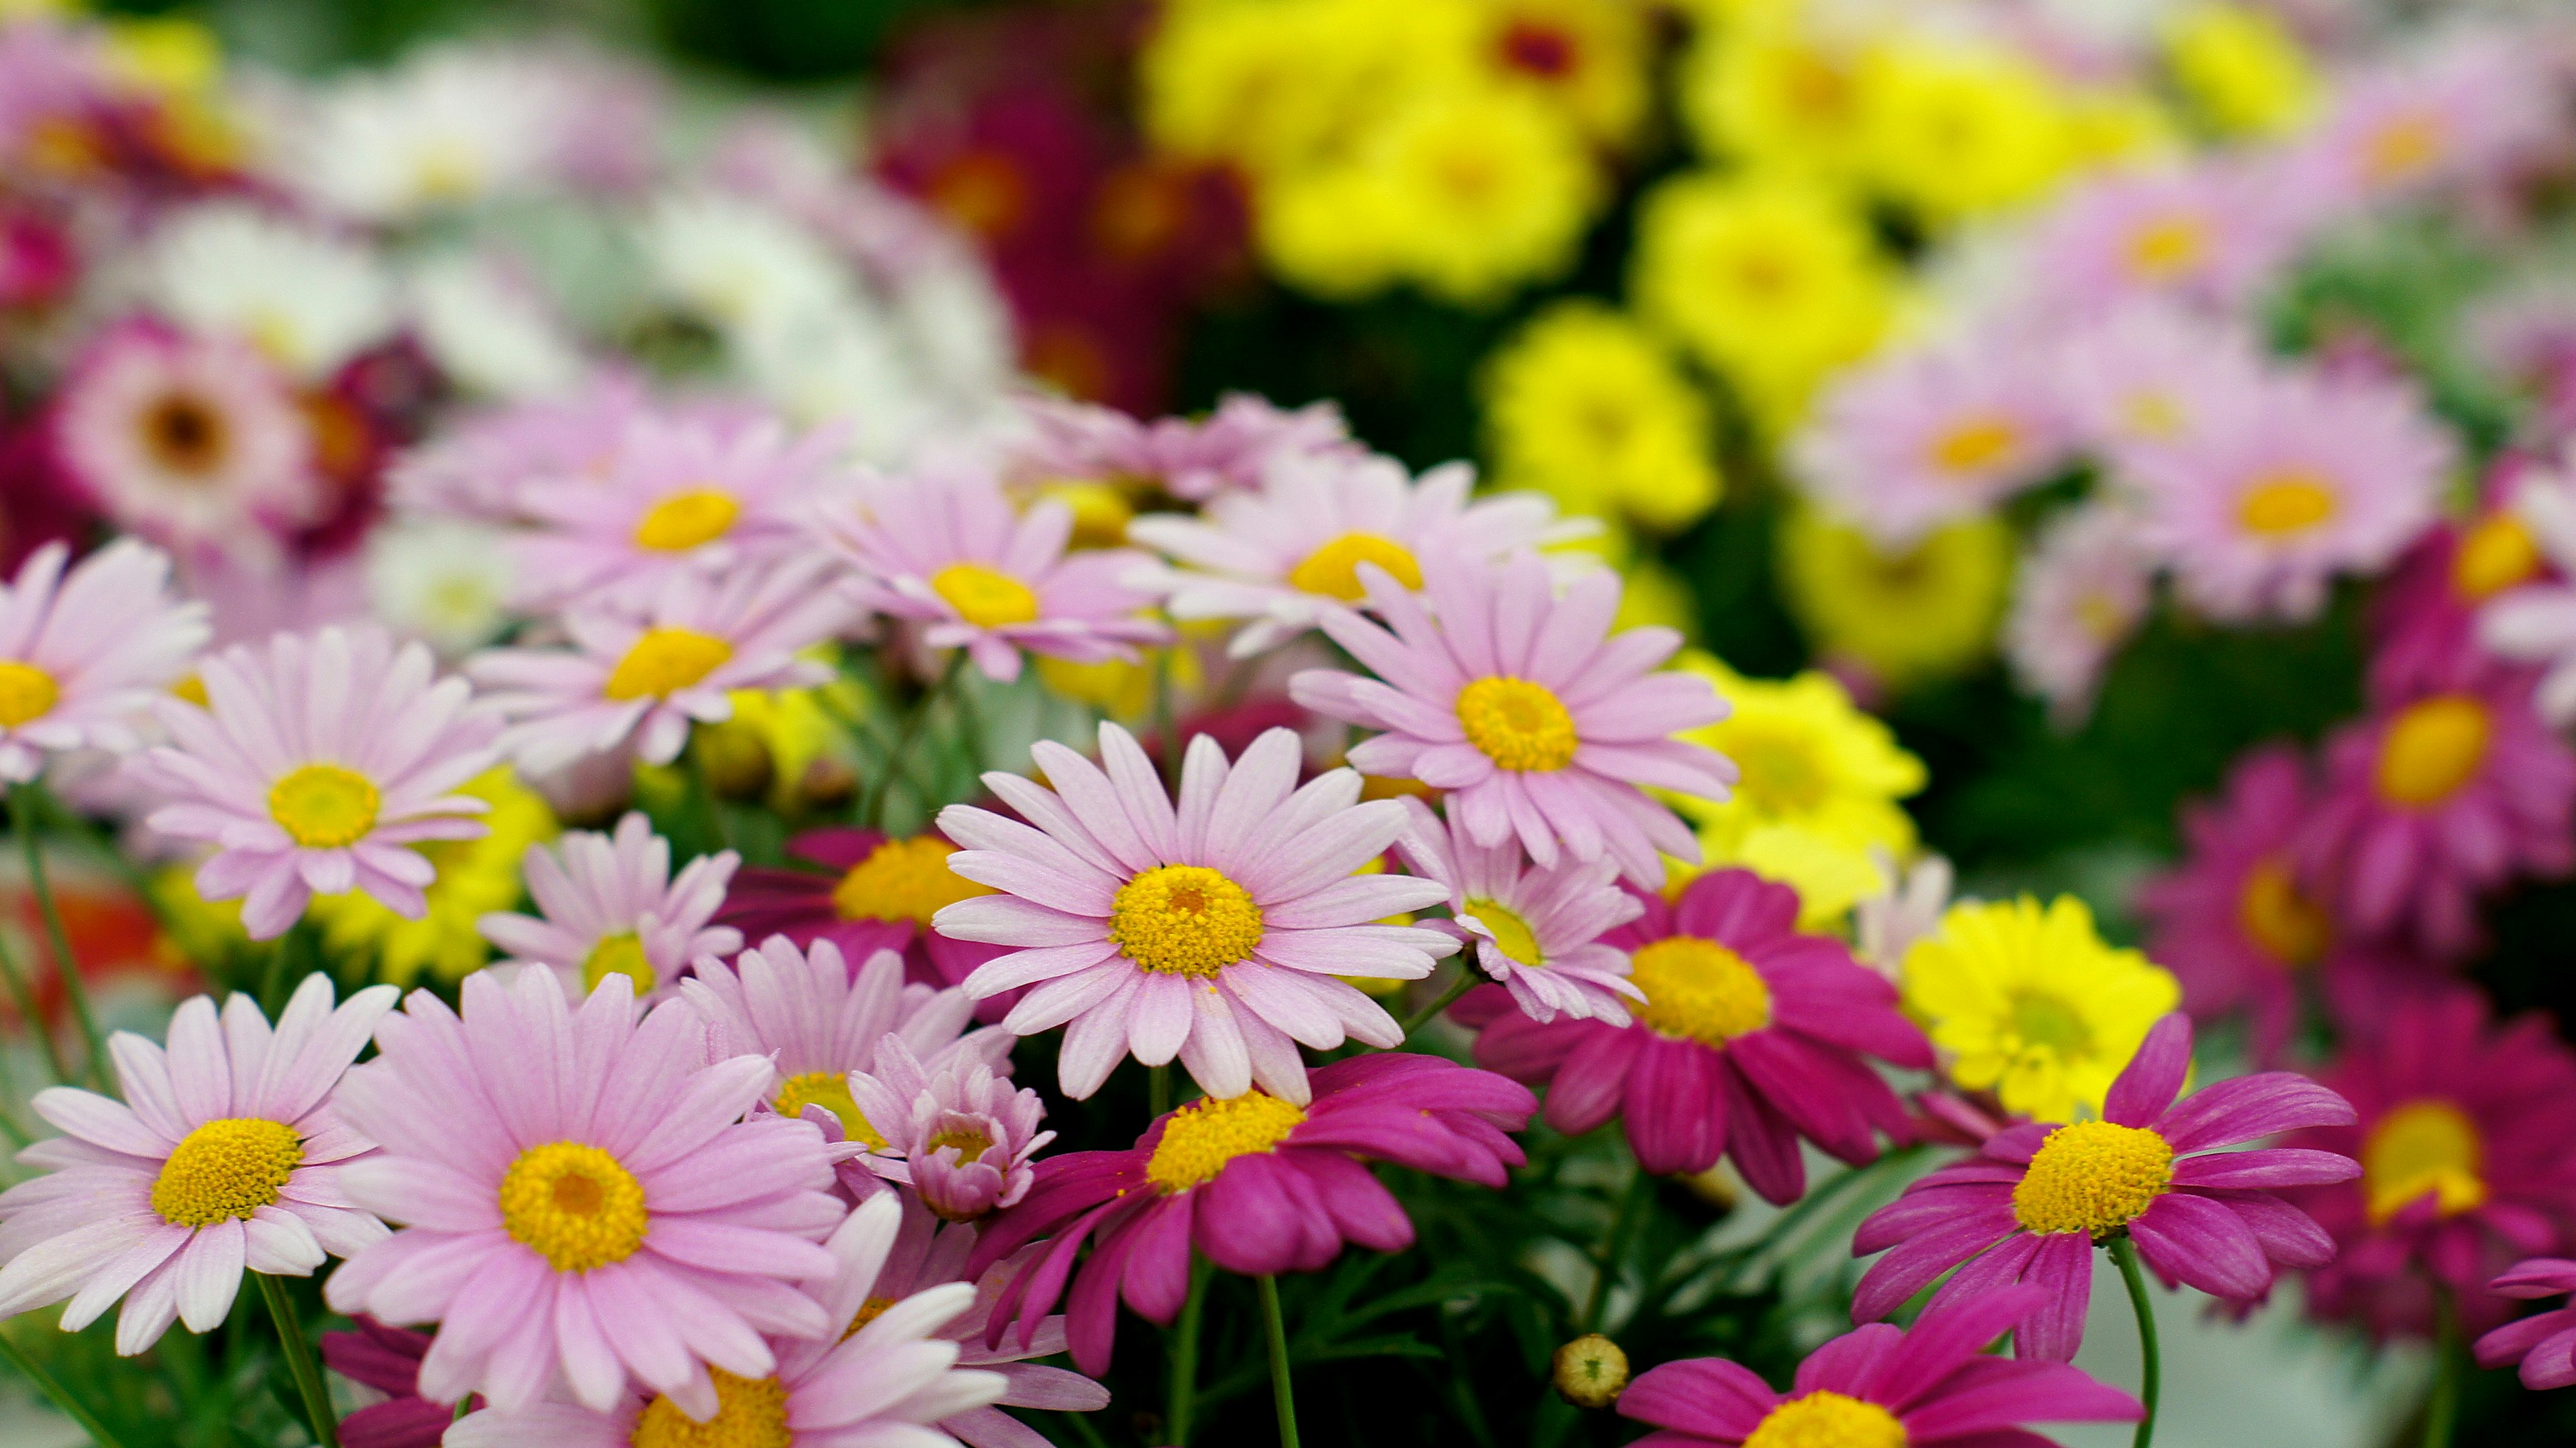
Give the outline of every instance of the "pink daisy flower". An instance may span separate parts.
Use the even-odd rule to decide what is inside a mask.
[[[1553,866],[1532,867],[1514,838],[1490,846],[1477,844],[1455,819],[1444,822],[1416,797],[1405,799],[1409,825],[1397,848],[1410,869],[1445,888],[1451,920],[1432,922],[1473,949],[1476,966],[1505,987],[1515,1007],[1535,1021],[1597,1019],[1619,1027],[1630,1023],[1630,1005],[1645,998],[1631,981],[1628,954],[1603,937],[1643,913],[1642,897],[1620,888],[1614,862],[1561,860]]]
[[[608,973],[627,975],[639,1000],[650,998],[701,956],[725,956],[742,949],[743,934],[730,926],[710,925],[741,858],[733,850],[695,859],[672,877],[669,844],[640,812],[629,812],[612,833],[570,832],[556,846],[532,845],[524,858],[523,874],[540,916],[493,912],[478,919],[477,930],[510,957],[499,964],[556,971],[574,1000],[586,997]]]
[[[2053,312],[2101,311],[2139,297],[2154,297],[2214,310],[2234,310],[2279,267],[2302,238],[2267,175],[2258,168],[2215,162],[2163,170],[2111,170],[2073,187],[2036,226],[2029,259],[2038,293]]]
[[[1231,766],[1213,738],[1195,737],[1184,760],[1177,810],[1150,762],[1130,733],[1105,721],[1098,732],[1105,769],[1055,741],[1038,741],[1031,755],[1054,789],[996,770],[983,781],[1021,820],[958,804],[941,811],[940,829],[964,847],[948,860],[955,873],[1003,891],[945,906],[934,919],[941,934],[1014,948],[975,970],[964,989],[976,998],[1033,986],[1003,1024],[1020,1036],[1064,1026],[1059,1085],[1074,1100],[1091,1096],[1129,1053],[1150,1067],[1178,1058],[1205,1092],[1238,1097],[1255,1085],[1292,1104],[1309,1099],[1299,1044],[1326,1051],[1353,1039],[1386,1049],[1402,1044],[1395,1019],[1339,976],[1418,980],[1457,944],[1439,931],[1377,923],[1440,902],[1448,892],[1437,882],[1355,871],[1385,852],[1407,825],[1401,802],[1359,802],[1360,776],[1339,768],[1298,788],[1302,745],[1289,729],[1266,730]]]
[[[1858,369],[1834,384],[1820,400],[1815,420],[1790,449],[1809,493],[1892,549],[1908,547],[1941,524],[1986,512],[2009,496],[2044,480],[2067,460],[2067,435],[2039,349],[2004,331],[1991,329],[1934,346],[1908,349]]]
[[[1286,410],[1255,394],[1228,393],[1205,419],[1167,417],[1146,422],[1113,408],[1043,397],[1026,398],[1020,406],[1033,435],[1014,448],[1011,472],[1034,482],[1097,478],[1149,483],[1172,497],[1197,503],[1227,492],[1258,488],[1273,460],[1321,454],[1349,456],[1359,451],[1338,408],[1328,401]]]
[[[120,526],[175,548],[269,552],[283,533],[313,517],[323,501],[312,462],[309,429],[286,380],[249,346],[227,339],[191,339],[156,325],[136,323],[110,329],[96,340],[63,384],[55,414],[56,451],[76,483]]]
[[[2344,86],[2334,113],[2295,154],[2320,194],[2348,207],[2388,201],[2497,173],[2550,140],[2557,130],[2558,99],[2548,51],[2502,30],[2465,31],[2439,46],[2357,77]]]
[[[890,1196],[866,1203],[842,1221],[821,1249],[833,1267],[805,1302],[825,1331],[770,1337],[761,1346],[774,1363],[754,1373],[711,1367],[702,1405],[679,1393],[621,1393],[605,1403],[550,1401],[498,1406],[466,1415],[447,1431],[446,1448],[627,1448],[633,1444],[679,1443],[929,1445],[947,1441],[934,1425],[990,1405],[1008,1389],[1001,1374],[957,1367],[962,1350],[940,1330],[974,1304],[975,1290],[966,1283],[942,1283],[890,1301],[870,1295],[901,1230],[901,1210]],[[670,1335],[670,1326],[658,1322],[627,1324],[641,1335]]]
[[[630,1380],[705,1421],[722,1405],[712,1370],[760,1380],[780,1368],[770,1337],[825,1338],[834,1326],[824,1308],[791,1283],[829,1281],[842,1263],[819,1242],[842,1218],[823,1138],[811,1123],[771,1116],[741,1120],[772,1088],[777,1072],[759,1055],[707,1061],[701,1018],[686,1004],[668,1001],[638,1022],[630,981],[612,975],[575,1010],[551,976],[524,971],[506,991],[488,971],[465,978],[462,1018],[425,991],[377,1026],[378,1056],[343,1079],[334,1107],[382,1151],[342,1173],[345,1191],[360,1205],[407,1226],[350,1259],[325,1285],[332,1307],[393,1323],[441,1325],[419,1374],[422,1397],[452,1403],[478,1391],[504,1412],[524,1412],[558,1381],[584,1406],[606,1413],[627,1400]]]
[[[895,1037],[880,1043],[871,1069],[850,1074],[846,1087],[861,1113],[884,1135],[887,1144],[864,1159],[869,1169],[882,1178],[911,1187],[923,1204],[947,1221],[969,1221],[1018,1203],[1035,1179],[1030,1159],[1057,1135],[1039,1128],[1046,1111],[1036,1090],[1015,1087],[994,1073],[994,1062],[967,1052],[949,1052],[926,1067],[907,1042]]]
[[[853,596],[869,611],[919,624],[921,642],[932,649],[963,648],[987,677],[1006,684],[1020,675],[1023,650],[1084,664],[1137,657],[1135,645],[1160,642],[1167,631],[1142,613],[1152,596],[1124,582],[1146,560],[1125,550],[1088,550],[1067,555],[1075,518],[1065,503],[1045,498],[1018,512],[989,472],[952,466],[917,477],[879,478],[854,502],[829,508],[820,524],[820,540],[858,573]]]
[[[244,898],[242,924],[255,940],[280,936],[300,918],[311,895],[361,890],[405,917],[420,918],[436,868],[414,845],[483,836],[486,802],[456,790],[494,764],[499,719],[473,704],[463,679],[433,680],[434,658],[424,644],[396,645],[384,630],[366,627],[274,636],[264,649],[241,645],[205,658],[198,669],[210,710],[165,695],[153,702],[172,743],[135,756],[125,766],[133,779],[163,802],[145,820],[160,835],[216,847],[195,875],[196,888],[209,900]]]
[[[2194,605],[2221,619],[2307,618],[2323,605],[2330,577],[2339,572],[2373,572],[2384,565],[2429,522],[2454,451],[2450,437],[2426,415],[2414,391],[2399,384],[2298,374],[2275,376],[2210,412],[2203,427],[2167,446],[2130,448],[2117,459],[2120,474],[2144,500],[2143,542],[2173,561],[2182,590]]]
[[[598,480],[609,466],[630,423],[641,417],[649,401],[643,389],[630,378],[605,373],[571,396],[531,400],[469,416],[432,441],[398,458],[388,471],[389,494],[396,511],[494,524],[526,523],[523,502],[533,489],[577,478]]]
[[[952,939],[930,928],[937,911],[960,900],[991,893],[990,888],[956,875],[947,864],[956,847],[933,832],[899,839],[871,830],[827,826],[791,837],[785,848],[789,858],[821,866],[832,873],[796,868],[748,868],[736,874],[717,919],[755,940],[781,934],[800,947],[828,939],[849,959],[865,959],[882,949],[903,954],[909,980],[935,986],[961,984],[976,967],[1002,952],[998,947]]]
[[[2170,446],[2201,432],[2240,395],[2263,384],[2268,367],[2256,339],[2241,324],[2200,316],[2160,303],[2135,303],[2078,322],[2056,343],[2052,379],[2073,440],[2082,447],[2109,454],[2115,463],[2131,449]]]
[[[2544,579],[2515,578],[2483,605],[2475,624],[2475,641],[2503,657],[2547,666],[2534,698],[2535,706],[2554,727],[2576,723],[2576,584],[2564,580],[2576,577],[2576,450],[2570,450],[2553,470],[2522,473],[2508,512],[2499,515],[2522,527],[2522,540],[2537,554],[2535,574],[2544,566],[2555,576]],[[2509,577],[2511,559],[2499,559],[2491,570],[2480,570],[2480,576]],[[2513,545],[2509,534],[2490,547],[2499,555]]]
[[[2137,519],[2127,507],[2097,501],[2057,517],[2041,531],[2021,569],[2005,631],[2005,653],[2018,680],[2049,702],[2051,719],[2064,729],[2079,726],[2087,715],[2111,660],[2153,607],[2156,560],[2139,544]]]
[[[392,986],[369,987],[335,1009],[328,974],[314,974],[300,985],[273,1029],[250,995],[235,993],[220,1014],[206,995],[184,1002],[170,1020],[167,1050],[129,1032],[116,1032],[109,1044],[127,1102],[68,1087],[49,1087],[31,1099],[34,1110],[65,1135],[27,1147],[17,1160],[48,1172],[0,1195],[0,1317],[69,1299],[60,1326],[78,1332],[123,1297],[115,1350],[130,1357],[153,1345],[176,1319],[201,1334],[225,1322],[245,1271],[307,1277],[330,1255],[349,1257],[386,1236],[384,1224],[343,1196],[342,1173],[373,1144],[334,1114],[332,1090],[397,996]]]
[[[2545,1390],[2576,1384],[2576,1304],[2564,1304],[2557,1308],[2527,1316],[2485,1333],[2473,1346],[2478,1365],[2491,1369],[2519,1363],[2519,1378],[2528,1389]],[[2489,1284],[2490,1291],[2507,1299],[2530,1299],[2576,1293],[2576,1262],[2561,1258],[2536,1258],[2518,1263]]]
[[[1547,1085],[1546,1120],[1560,1133],[1579,1136],[1618,1116],[1641,1168],[1655,1175],[1697,1174],[1730,1153],[1748,1186],[1784,1206],[1805,1191],[1800,1136],[1855,1165],[1878,1156],[1876,1132],[1907,1136],[1905,1107],[1865,1057],[1928,1071],[1934,1060],[1923,1034],[1897,1011],[1894,986],[1856,964],[1840,941],[1796,931],[1797,892],[1737,869],[1698,876],[1673,903],[1644,896],[1645,915],[1608,933],[1605,943],[1630,952],[1629,983],[1643,994],[1627,1027],[1582,1018],[1543,1023],[1505,1006],[1496,992],[1457,1011],[1462,1021],[1485,1020],[1474,1049],[1479,1064],[1531,1085]]]
[[[1778,1393],[1747,1367],[1716,1357],[1661,1364],[1635,1379],[1618,1398],[1618,1413],[1661,1429],[1636,1441],[1640,1448],[1699,1448],[1703,1445],[1899,1445],[1914,1448],[2048,1448],[2052,1441],[2020,1428],[2031,1422],[2132,1422],[2145,1416],[2139,1401],[2062,1362],[2009,1361],[1984,1355],[1989,1343],[2031,1313],[2042,1295],[2034,1288],[2014,1288],[1928,1310],[1909,1330],[1874,1322],[1824,1344],[1801,1362],[1789,1393]]]
[[[1727,708],[1704,678],[1681,671],[1651,672],[1681,645],[1680,634],[1657,626],[1608,633],[1620,602],[1620,579],[1605,569],[1576,578],[1558,596],[1544,561],[1526,553],[1499,567],[1428,560],[1424,595],[1410,594],[1380,570],[1368,574],[1369,600],[1388,628],[1337,608],[1321,620],[1327,634],[1379,677],[1312,668],[1291,677],[1295,702],[1328,717],[1384,731],[1349,750],[1350,764],[1372,776],[1415,779],[1447,793],[1444,807],[1474,843],[1491,849],[1515,838],[1540,867],[1611,857],[1629,880],[1651,887],[1663,881],[1663,854],[1694,864],[1701,858],[1695,837],[1647,787],[1723,801],[1738,773],[1733,764],[1708,748],[1671,737],[1725,718]]]
[[[1284,458],[1269,469],[1259,490],[1230,493],[1209,501],[1201,518],[1158,514],[1133,521],[1128,535],[1183,566],[1158,575],[1172,617],[1183,620],[1242,619],[1228,652],[1238,659],[1262,653],[1312,629],[1327,613],[1366,601],[1360,565],[1375,565],[1405,589],[1421,589],[1428,558],[1482,563],[1559,537],[1552,504],[1536,494],[1514,493],[1471,502],[1474,471],[1464,463],[1444,464],[1414,480],[1399,463],[1382,456],[1330,453]]]
[[[1852,1244],[1855,1256],[1886,1252],[1864,1275],[1853,1299],[1856,1322],[1883,1318],[1953,1267],[1960,1268],[1935,1294],[1932,1305],[1973,1300],[2021,1281],[2040,1288],[2016,1330],[2016,1355],[2067,1362],[2081,1341],[2096,1245],[2124,1233],[2156,1274],[2228,1300],[2252,1302],[2269,1290],[2277,1265],[2311,1269],[2331,1259],[2334,1245],[2314,1221],[2273,1194],[2275,1189],[2350,1180],[2362,1169],[2344,1153],[2296,1147],[2218,1150],[2297,1128],[2350,1123],[2354,1108],[2332,1090],[2285,1071],[2233,1078],[2181,1096],[2192,1062],[2189,1018],[2175,1013],[2158,1022],[2108,1091],[2101,1120],[2013,1125],[1992,1136],[1973,1157],[1924,1175],[1862,1225]]]
[[[2467,652],[2402,695],[2379,698],[2369,716],[2341,727],[2324,745],[2326,789],[2300,847],[2302,868],[2344,927],[2358,935],[2401,935],[2436,958],[2455,958],[2477,939],[2475,898],[2521,875],[2558,876],[2576,867],[2576,754],[2533,711],[2531,675]]]
[[[1347,1058],[1313,1072],[1311,1101],[1258,1092],[1198,1100],[1155,1119],[1132,1149],[1067,1153],[1039,1163],[1037,1185],[1021,1203],[985,1223],[968,1268],[974,1274],[1045,1237],[1050,1250],[1029,1260],[990,1312],[986,1341],[999,1346],[1015,1320],[1023,1352],[1072,1277],[1067,1319],[1069,1346],[1078,1368],[1096,1376],[1110,1365],[1118,1300],[1149,1320],[1169,1325],[1186,1298],[1193,1248],[1225,1270],[1249,1277],[1322,1269],[1340,1255],[1346,1240],[1382,1252],[1402,1251],[1414,1242],[1410,1218],[1361,1160],[1377,1160],[1499,1189],[1525,1157],[1504,1132],[1521,1129],[1537,1104],[1526,1089],[1501,1077],[1421,1054],[1390,1053]],[[1077,1274],[1073,1262],[1085,1240],[1098,1239]]]
[[[170,559],[133,539],[119,539],[64,571],[70,550],[61,542],[44,545],[27,558],[14,581],[0,587],[0,779],[23,783],[37,777],[49,756],[89,747],[126,753],[140,744],[132,724],[181,675],[210,634],[205,605],[175,602],[170,589]]]
[[[673,574],[660,585],[649,609],[638,615],[610,608],[576,607],[562,621],[571,649],[506,648],[483,651],[466,661],[466,673],[490,691],[487,699],[515,721],[501,743],[525,771],[544,774],[583,757],[629,746],[647,763],[668,764],[680,755],[694,723],[717,723],[732,718],[732,690],[810,687],[829,680],[829,669],[796,655],[830,638],[850,619],[848,607],[826,584],[824,562],[802,559],[717,575]]]

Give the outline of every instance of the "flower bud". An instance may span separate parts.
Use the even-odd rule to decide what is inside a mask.
[[[1625,1353],[1610,1338],[1593,1332],[1559,1346],[1553,1357],[1552,1383],[1559,1394],[1570,1403],[1582,1408],[1605,1408],[1614,1402],[1629,1381],[1629,1365]]]

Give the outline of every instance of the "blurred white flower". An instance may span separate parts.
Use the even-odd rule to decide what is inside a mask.
[[[1892,980],[1897,978],[1906,952],[1915,941],[1932,933],[1950,904],[1954,880],[1952,867],[1945,857],[1927,852],[1909,866],[1901,867],[1883,847],[1872,847],[1872,854],[1888,884],[1880,893],[1860,900],[1854,908],[1854,956],[1864,965]]]
[[[392,286],[372,252],[353,242],[242,201],[223,200],[182,209],[158,230],[147,254],[142,286],[145,301],[170,319],[200,333],[225,333],[250,342],[290,375],[309,380],[325,376],[351,357],[390,336],[396,325]]]
[[[538,178],[555,147],[566,107],[546,67],[484,49],[439,48],[419,52],[395,69],[338,80],[315,91],[305,114],[285,126],[272,166],[279,180],[339,214],[371,222],[405,224],[441,208],[469,205],[525,188]]]
[[[409,302],[420,340],[442,372],[467,390],[493,398],[513,400],[563,394],[577,386],[587,371],[583,356],[544,298],[491,257],[452,254],[435,257],[419,265],[408,279]]]
[[[366,539],[365,584],[375,615],[398,633],[426,641],[443,656],[454,658],[496,637],[507,618],[506,605],[512,586],[510,559],[497,530],[450,520],[408,520],[380,526]]]

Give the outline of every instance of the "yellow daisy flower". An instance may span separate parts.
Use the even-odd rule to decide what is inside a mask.
[[[1744,23],[1703,28],[1684,55],[1676,77],[1677,98],[1683,118],[1705,151],[1738,158],[1750,165],[1786,169],[1824,177],[1847,178],[1856,172],[1863,156],[1865,106],[1862,88],[1867,71],[1859,48],[1807,33],[1792,22],[1767,16]]]
[[[1498,487],[1546,491],[1569,513],[1612,519],[1664,533],[1687,527],[1714,506],[1721,490],[1708,405],[1654,336],[1625,315],[1594,302],[1570,299],[1541,311],[1486,362],[1484,377],[1485,429]]]
[[[2167,64],[2175,84],[2197,117],[2214,133],[2228,137],[2280,136],[2296,129],[2316,112],[2323,87],[2299,42],[2272,12],[2246,5],[2219,3],[2196,6],[2173,18],[2163,36]]]
[[[1180,6],[1164,16],[1138,56],[1143,126],[1159,149],[1183,155],[1232,161],[1252,176],[1257,188],[1276,175],[1346,159],[1393,114],[1429,91],[1461,84],[1469,75],[1464,14],[1455,4],[1384,6],[1373,0],[1279,0],[1275,3],[1214,3]]]
[[[1860,530],[1802,508],[1783,520],[1776,544],[1785,600],[1819,653],[1856,660],[1893,686],[1958,671],[1985,655],[2006,603],[2013,559],[2010,527],[1995,518],[1969,519],[1934,530],[1912,549],[1893,555],[1882,553]]]
[[[1464,86],[1440,91],[1397,113],[1374,137],[1357,164],[1379,175],[1396,201],[1395,256],[1404,274],[1444,300],[1471,305],[1492,302],[1528,281],[1550,278],[1571,269],[1601,188],[1582,136],[1562,113],[1524,91],[1488,86]]]
[[[2035,198],[2057,180],[2073,157],[2065,105],[2050,76],[2020,55],[1997,47],[1922,43],[1885,46],[1872,52],[1866,80],[1865,167],[1876,186],[1939,221],[1996,210]]]
[[[1592,141],[1615,149],[1632,142],[1646,114],[1648,91],[1646,60],[1649,32],[1647,7],[1638,0],[1472,0],[1472,49],[1483,73],[1491,80],[1543,99],[1569,118]]]
[[[372,956],[374,979],[406,986],[426,972],[439,981],[454,982],[485,965],[490,949],[475,927],[483,914],[511,909],[522,898],[521,862],[529,845],[552,839],[558,832],[557,821],[543,799],[520,783],[508,767],[491,770],[460,787],[458,792],[488,801],[492,808],[482,817],[490,832],[478,839],[430,842],[415,846],[435,864],[439,876],[426,890],[427,912],[420,920],[405,919],[362,891],[314,898],[307,914],[322,930],[326,948],[342,956]]]

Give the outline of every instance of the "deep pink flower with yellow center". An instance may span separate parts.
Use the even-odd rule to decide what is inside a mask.
[[[1673,903],[1645,894],[1643,916],[1606,934],[1603,943],[1631,952],[1630,982],[1645,994],[1627,1026],[1594,1019],[1533,1020],[1489,988],[1459,1003],[1458,1018],[1484,1026],[1474,1048],[1478,1063],[1530,1085],[1547,1085],[1546,1119],[1555,1130],[1575,1136],[1618,1116],[1641,1167],[1658,1175],[1700,1172],[1730,1153],[1746,1182],[1767,1199],[1785,1205],[1805,1190],[1798,1138],[1805,1136],[1843,1160],[1859,1164],[1877,1156],[1876,1133],[1906,1134],[1905,1107],[1865,1058],[1928,1071],[1933,1063],[1929,1042],[1896,1009],[1897,992],[1884,978],[1857,965],[1839,940],[1798,933],[1796,891],[1739,869],[1698,876]]]
[[[2276,1266],[2316,1267],[2333,1257],[2333,1244],[2316,1223],[2274,1194],[2277,1188],[2347,1181],[2362,1170],[2347,1154],[2310,1148],[2223,1149],[2292,1129],[2350,1123],[2354,1109],[2336,1092],[2292,1073],[2272,1072],[2224,1080],[2177,1099],[2191,1066],[2190,1020],[2178,1012],[2160,1020],[2107,1093],[2102,1120],[2014,1125],[1990,1137],[1975,1156],[1929,1173],[1861,1225],[1852,1246],[1856,1256],[1886,1252],[1864,1275],[1853,1300],[1856,1322],[1884,1317],[1954,1267],[1932,1304],[1967,1301],[2022,1282],[2041,1289],[2015,1333],[2017,1355],[2067,1361],[2081,1342],[2096,1246],[2124,1234],[2158,1275],[2231,1300],[2252,1301],[2270,1289]]]
[[[1958,1448],[2049,1448],[2052,1441],[2021,1429],[2031,1422],[2131,1422],[2145,1415],[2140,1402],[2065,1363],[2007,1360],[1983,1352],[1995,1338],[2031,1313],[2042,1294],[2026,1286],[1931,1308],[1909,1329],[1871,1323],[1822,1345],[1801,1362],[1789,1393],[1778,1393],[1748,1368],[1720,1358],[1700,1358],[1664,1364],[1639,1376],[1618,1399],[1619,1414],[1657,1427],[1632,1448]]]
[[[960,984],[976,968],[1006,948],[949,938],[931,929],[932,918],[945,906],[993,891],[948,869],[948,859],[957,847],[933,831],[899,839],[874,830],[830,827],[806,831],[788,840],[786,854],[822,869],[748,867],[736,873],[715,923],[736,928],[750,941],[782,934],[800,948],[828,939],[849,960],[866,960],[879,950],[894,950],[905,958],[907,980],[936,987]],[[1000,1020],[999,1011],[978,1012],[986,1020]]]
[[[1537,1103],[1526,1089],[1499,1076],[1430,1056],[1385,1052],[1345,1059],[1311,1073],[1311,1101],[1301,1105],[1261,1091],[1196,1101],[1156,1119],[1130,1150],[1068,1153],[1040,1161],[1035,1186],[1017,1205],[987,1220],[966,1271],[971,1278],[1037,1239],[1051,1239],[1050,1249],[1031,1258],[992,1309],[985,1341],[997,1346],[1014,1327],[1026,1347],[1072,1278],[1066,1321],[1076,1366],[1095,1377],[1110,1365],[1118,1300],[1149,1320],[1169,1325],[1187,1297],[1193,1247],[1223,1269],[1250,1277],[1322,1269],[1338,1257],[1346,1241],[1384,1252],[1402,1251],[1415,1240],[1410,1219],[1363,1161],[1382,1161],[1498,1189],[1525,1157],[1505,1133],[1523,1128]],[[1076,1254],[1092,1238],[1097,1244],[1076,1273]]]
[[[2539,1391],[2576,1384],[2576,1305],[2564,1305],[2552,1310],[2530,1315],[2483,1334],[2474,1345],[2478,1365],[2489,1369],[2518,1363],[2520,1378],[2525,1386]],[[2576,1293],[2576,1262],[2561,1258],[2536,1258],[2516,1264],[2489,1284],[2491,1292],[2510,1299],[2530,1299]]]

